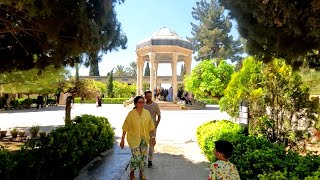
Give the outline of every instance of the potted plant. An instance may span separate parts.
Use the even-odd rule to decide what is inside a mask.
[[[46,134],[48,133],[44,132],[39,132],[40,138],[42,138],[46,137]]]
[[[17,128],[14,128],[10,130],[10,132],[12,136],[12,138],[16,138],[18,134],[18,132]]]
[[[23,131],[19,131],[19,133],[18,131],[19,137],[24,137],[25,135],[25,131],[21,130]]]
[[[40,129],[39,126],[33,126],[30,128],[30,132],[33,138],[37,137],[39,130]]]

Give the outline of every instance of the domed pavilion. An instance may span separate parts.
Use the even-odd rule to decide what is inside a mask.
[[[150,68],[150,89],[153,93],[158,84],[157,80],[158,72],[158,63],[170,63],[172,73],[171,86],[173,89],[173,100],[175,100],[177,96],[178,89],[177,78],[177,62],[184,62],[185,72],[186,70],[186,75],[190,74],[191,72],[192,52],[193,54],[192,46],[191,42],[187,40],[182,38],[175,32],[168,28],[164,27],[159,30],[155,32],[148,38],[144,40],[137,44],[136,48],[137,58],[137,94],[141,94],[142,86],[144,62],[149,62]]]

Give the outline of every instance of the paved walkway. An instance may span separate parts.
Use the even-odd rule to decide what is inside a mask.
[[[201,153],[195,141],[196,137],[195,133],[198,126],[210,120],[227,119],[230,117],[225,113],[221,113],[217,106],[208,106],[207,110],[192,110],[172,111],[162,110],[162,119],[157,132],[157,139],[156,152],[154,162],[154,168],[146,170],[146,176],[151,180],[190,180],[205,179],[208,174],[208,163]],[[120,137],[122,133],[121,127],[127,114],[131,109],[123,107],[122,105],[104,105],[100,108],[96,108],[94,104],[75,104],[72,110],[72,116],[84,114],[90,114],[107,117],[115,130],[116,139],[116,143],[113,150],[104,157],[86,172],[81,174],[77,179],[108,180],[119,180],[128,179],[128,167],[130,156],[130,150],[127,146],[122,151],[118,145]],[[7,129],[14,126],[28,128],[34,124],[38,124],[41,130],[46,131],[57,127],[64,124],[64,107],[50,107],[40,110],[4,111],[0,111],[0,129]],[[138,172],[135,176],[138,177]]]

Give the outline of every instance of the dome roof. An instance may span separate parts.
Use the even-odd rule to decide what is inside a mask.
[[[155,32],[148,38],[144,40],[137,44],[137,49],[142,48],[148,46],[157,45],[161,46],[162,45],[168,45],[179,46],[188,49],[192,50],[192,46],[191,42],[187,40],[182,38],[174,31],[166,27],[164,27],[159,30]]]

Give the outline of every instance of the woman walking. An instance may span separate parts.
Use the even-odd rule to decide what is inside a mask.
[[[123,150],[124,146],[124,140],[127,133],[127,140],[128,144],[131,149],[132,156],[130,162],[130,180],[135,180],[135,176],[134,171],[139,167],[140,173],[140,180],[146,180],[144,172],[146,165],[146,161],[148,150],[148,144],[149,140],[154,146],[156,143],[154,131],[155,130],[155,126],[150,114],[149,111],[143,108],[145,101],[142,96],[138,96],[134,98],[134,105],[135,105],[134,109],[129,112],[122,127],[123,131],[122,138],[120,144],[120,146]]]

